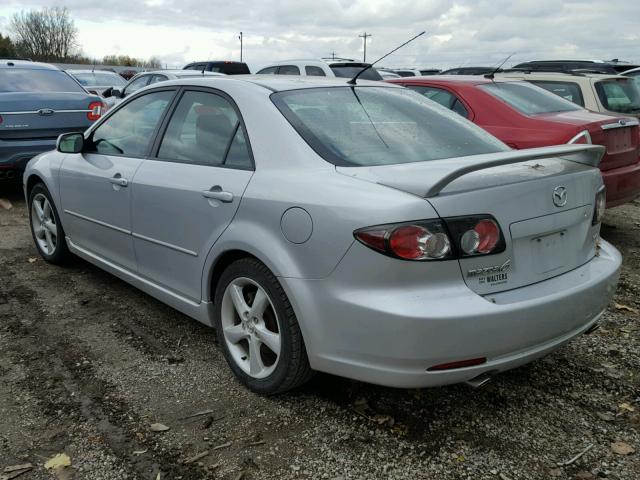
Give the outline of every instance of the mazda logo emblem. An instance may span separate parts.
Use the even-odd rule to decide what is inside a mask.
[[[558,207],[562,207],[566,205],[568,199],[567,196],[567,192],[566,187],[562,186],[558,186],[554,189],[552,197],[554,205]]]
[[[37,111],[37,113],[41,116],[49,116],[54,114],[56,112],[52,109],[46,108],[44,108]]]

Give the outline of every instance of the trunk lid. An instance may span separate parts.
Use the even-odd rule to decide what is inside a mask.
[[[9,92],[0,94],[0,115],[3,119],[0,123],[0,140],[25,139],[39,139],[56,138],[59,134],[72,131],[83,131],[93,122],[86,116],[89,112],[89,105],[93,102],[101,102],[100,97],[84,92]]]
[[[583,158],[581,163],[547,155],[536,156],[535,152],[568,151],[566,147],[547,147],[538,149],[514,151],[493,155],[504,157],[502,166],[483,161],[484,155],[467,158],[367,168],[368,172],[354,172],[357,168],[338,167],[342,172],[425,197],[442,218],[483,214],[492,214],[499,224],[506,241],[506,251],[496,254],[458,259],[464,280],[471,289],[482,295],[508,290],[536,283],[572,270],[589,261],[596,253],[599,225],[592,226],[595,195],[602,182],[596,160]],[[582,148],[597,154],[597,161],[602,154],[602,147],[569,147]],[[554,194],[559,187],[564,189],[566,197],[554,202]],[[452,164],[446,173],[446,162]]]
[[[613,118],[608,121],[600,123],[595,132],[591,133],[593,143],[602,144],[606,149],[606,153],[601,164],[601,169],[605,171],[637,163],[640,156],[640,132],[639,121],[636,119],[619,119]]]

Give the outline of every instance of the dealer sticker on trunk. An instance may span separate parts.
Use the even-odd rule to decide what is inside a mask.
[[[508,282],[508,271],[511,266],[511,260],[507,259],[503,264],[475,269],[472,269],[467,272],[467,277],[472,278],[478,278],[478,282],[481,284],[489,284],[494,285]]]

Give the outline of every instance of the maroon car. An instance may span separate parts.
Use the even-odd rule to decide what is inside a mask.
[[[606,153],[600,165],[607,191],[607,207],[613,207],[630,201],[640,195],[640,129],[638,119],[603,115],[591,112],[527,82],[509,81],[473,76],[431,76],[387,80],[391,83],[401,84],[458,113],[486,130],[514,149],[519,149],[571,143],[590,143],[606,146]]]

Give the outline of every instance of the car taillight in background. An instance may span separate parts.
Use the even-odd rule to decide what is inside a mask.
[[[366,246],[386,255],[406,260],[426,261],[433,260],[442,260],[499,253],[505,250],[505,240],[498,223],[489,215],[477,215],[473,216],[447,218],[442,220],[431,220],[394,224],[390,224],[360,229],[354,232],[355,238]]]
[[[592,139],[590,133],[586,130],[584,130],[580,132],[567,142],[569,144],[592,144]]]
[[[593,217],[592,224],[595,225],[601,222],[603,217],[604,217],[606,205],[606,190],[604,184],[596,194],[595,201],[595,205]]]
[[[87,118],[92,121],[98,120],[101,116],[103,112],[104,105],[100,100],[95,102],[91,102],[88,107],[89,112],[87,114]]]

